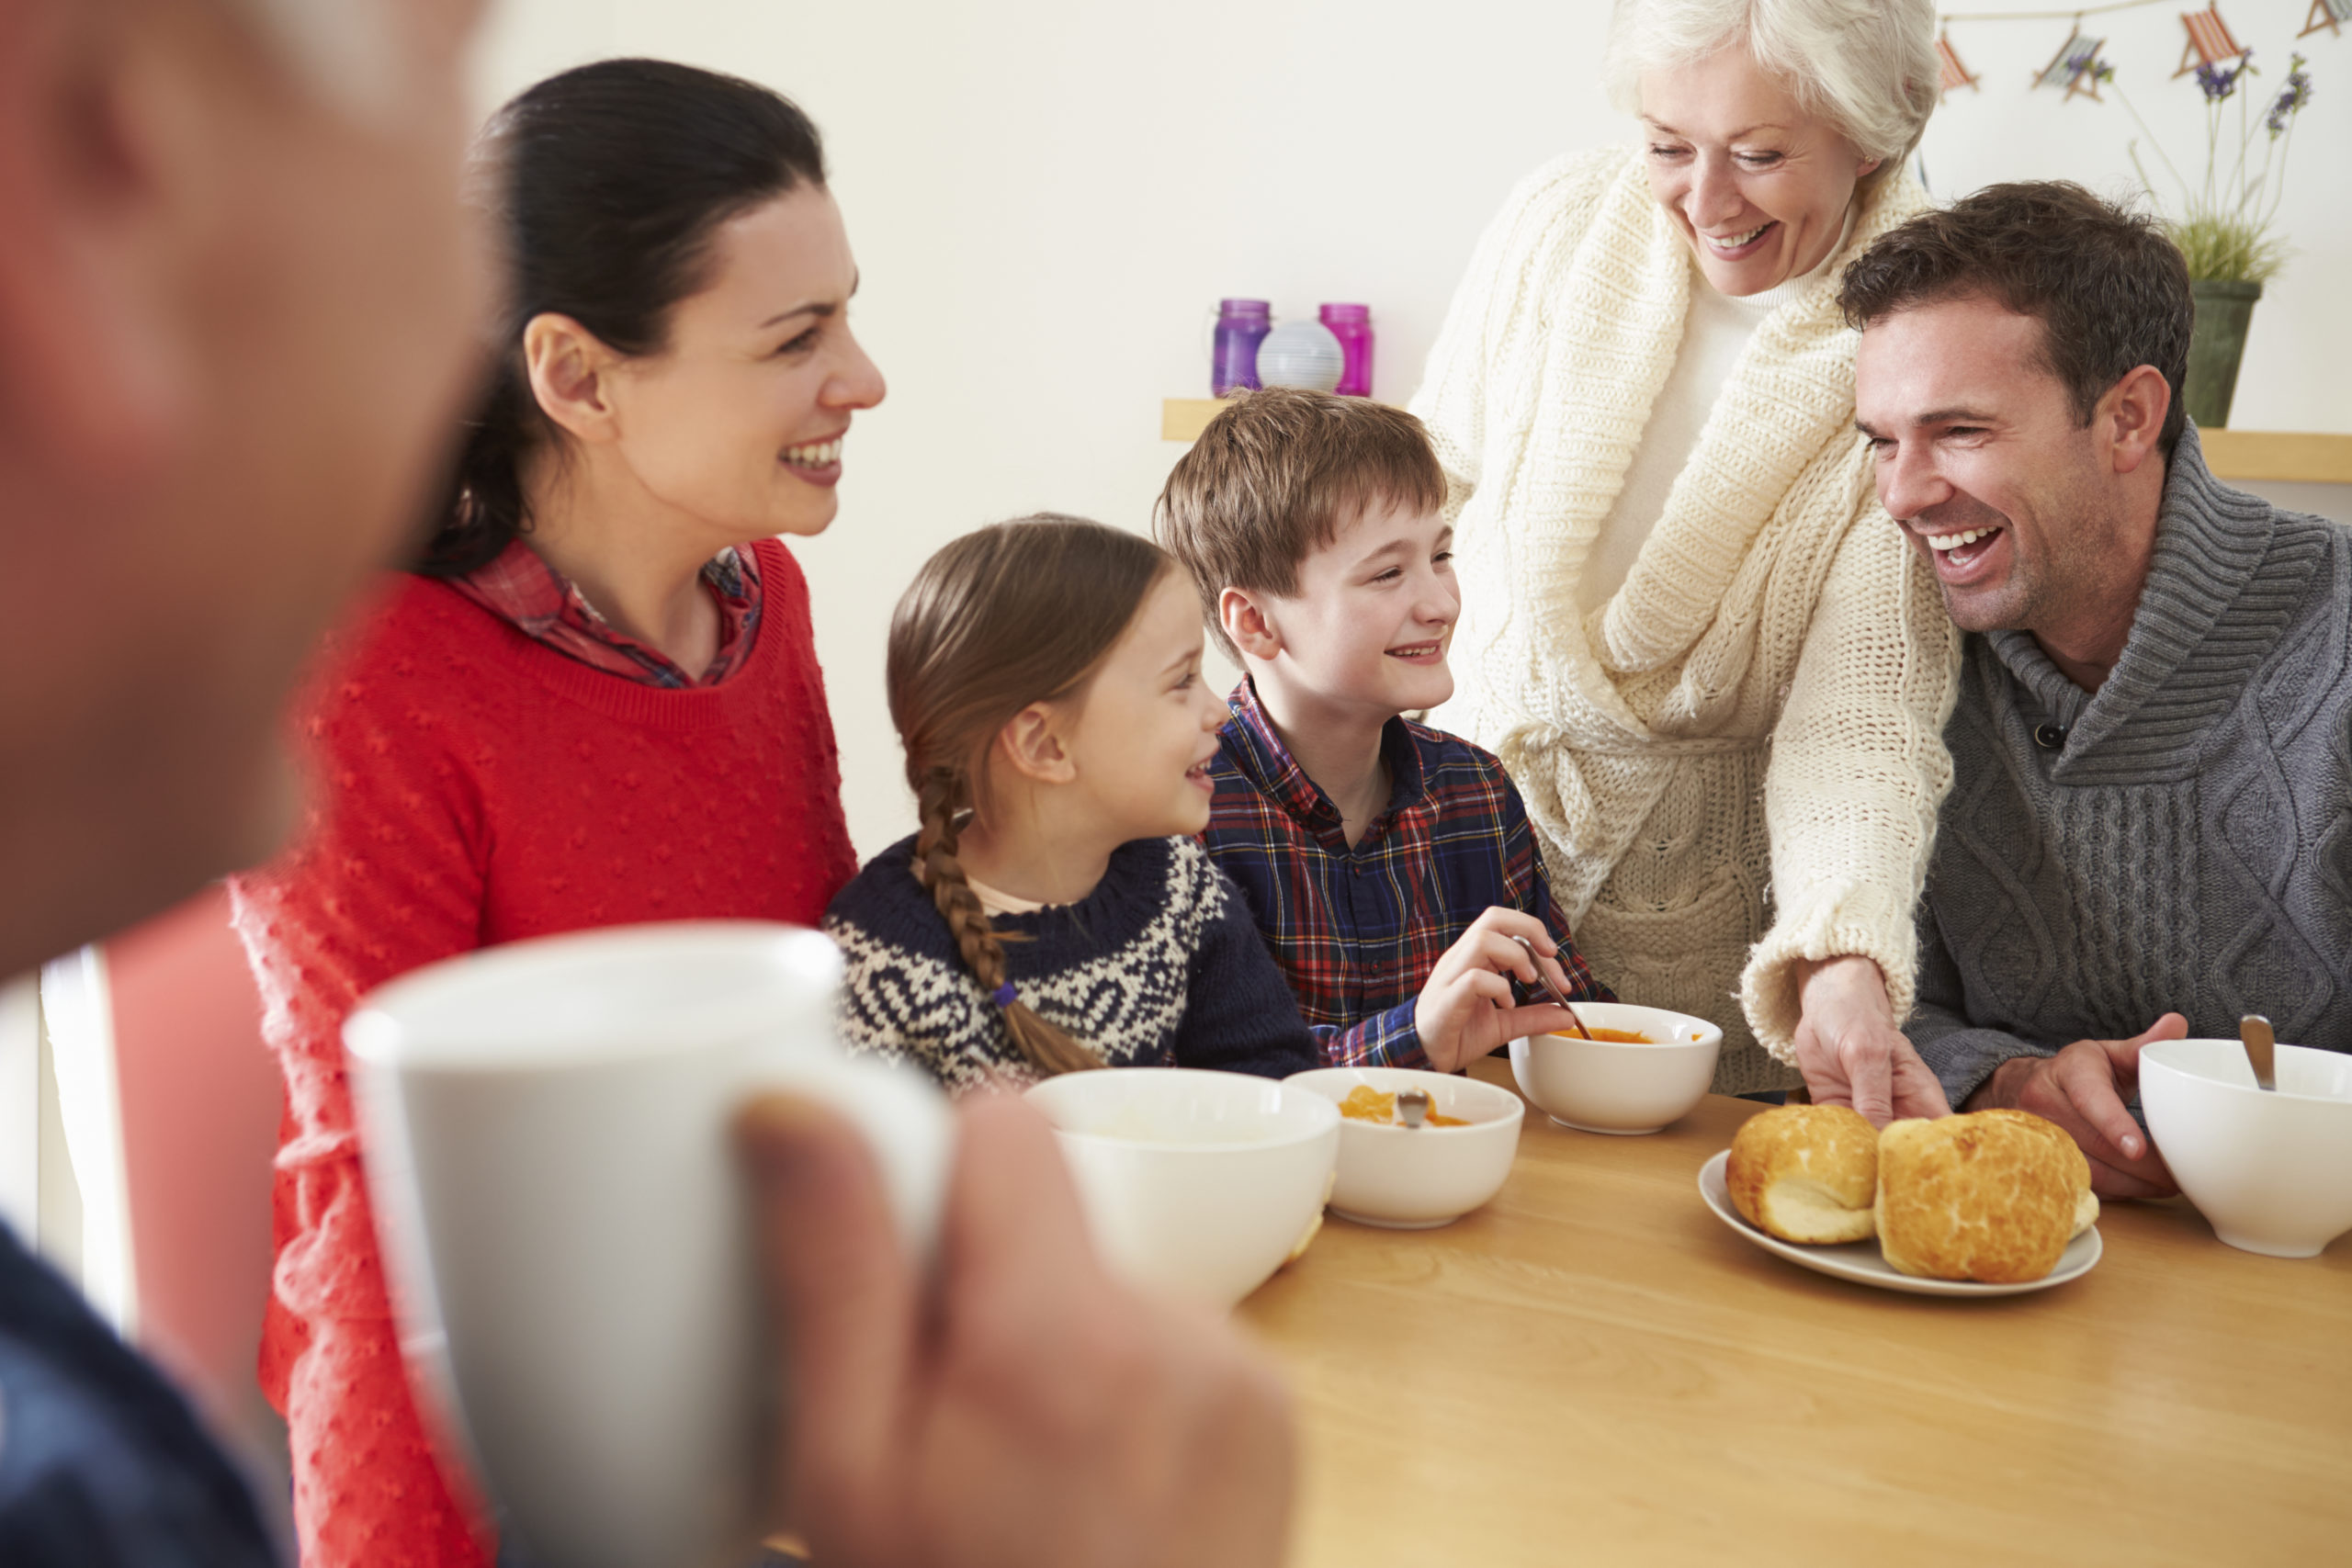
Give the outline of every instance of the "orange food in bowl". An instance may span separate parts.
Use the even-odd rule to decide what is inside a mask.
[[[1611,1029],[1593,1026],[1586,1031],[1591,1039],[1600,1042],[1638,1043],[1655,1043],[1647,1036],[1636,1032]]]
[[[1396,1094],[1381,1092],[1368,1085],[1359,1084],[1338,1104],[1341,1115],[1349,1119],[1395,1125],[1403,1124],[1396,1111]],[[1460,1126],[1469,1124],[1466,1119],[1446,1116],[1432,1108],[1424,1119],[1424,1126]]]

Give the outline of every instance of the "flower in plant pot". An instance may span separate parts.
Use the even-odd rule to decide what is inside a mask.
[[[2189,416],[2203,427],[2226,424],[2254,303],[2285,262],[2288,248],[2272,228],[2281,200],[2294,124],[2312,93],[2304,55],[2292,54],[2284,87],[2256,110],[2247,80],[2258,74],[2249,49],[2233,64],[2208,63],[2197,67],[2194,79],[2204,99],[2207,136],[2203,176],[2193,183],[2173,164],[2127,96],[2120,94],[2179,195],[2177,204],[2165,206],[2133,142],[2130,153],[2149,192],[2165,209],[2164,226],[2186,260],[2197,310],[2184,396]],[[2235,136],[2229,135],[2227,104],[2236,102]]]

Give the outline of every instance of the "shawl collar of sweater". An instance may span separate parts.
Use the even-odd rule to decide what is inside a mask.
[[[2317,538],[2282,537],[2280,515],[2266,502],[2221,484],[2205,465],[2195,426],[2186,428],[2170,458],[2149,571],[2122,654],[2098,693],[2086,692],[2058,669],[2028,631],[1996,631],[1986,639],[1998,660],[2068,736],[2049,776],[2078,784],[2177,780],[2195,771],[2208,728],[2223,714],[2288,624],[2321,560]]]
[[[1708,630],[1756,538],[1800,473],[1852,422],[1855,337],[1839,312],[1836,294],[1845,261],[1928,204],[1907,169],[1871,187],[1836,265],[1765,318],[1725,384],[1625,582],[1601,613],[1597,645],[1576,650],[1618,674],[1662,671],[1685,657]],[[1589,433],[1577,449],[1569,513],[1545,602],[1567,604],[1602,522],[1617,496],[1681,344],[1694,280],[1689,248],[1651,193],[1641,159],[1631,156],[1604,190],[1545,321],[1553,363],[1577,371],[1555,388],[1561,403],[1546,413]],[[1626,709],[1617,719],[1646,740],[1646,728]]]

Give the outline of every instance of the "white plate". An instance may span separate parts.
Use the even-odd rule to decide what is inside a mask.
[[[2104,1247],[2096,1225],[2070,1242],[2051,1273],[2039,1280],[2010,1284],[1920,1278],[1900,1272],[1885,1260],[1877,1241],[1827,1246],[1807,1246],[1787,1243],[1762,1231],[1740,1214],[1730,1200],[1725,1179],[1729,1150],[1713,1156],[1700,1170],[1699,1188],[1708,1205],[1724,1224],[1755,1245],[1800,1265],[1834,1277],[1893,1291],[1928,1295],[1969,1297],[2006,1296],[2042,1290],[2077,1279],[2098,1264]]]

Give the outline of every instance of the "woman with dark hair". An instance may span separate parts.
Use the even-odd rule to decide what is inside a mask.
[[[374,1240],[338,1033],[356,997],[401,972],[481,945],[587,927],[672,918],[756,918],[815,924],[855,868],[839,803],[838,767],[799,569],[775,536],[818,534],[833,519],[844,434],[885,388],[846,323],[857,276],[813,125],[789,102],[749,83],[672,63],[612,60],[569,72],[526,91],[491,123],[482,149],[513,289],[492,386],[471,428],[451,499],[422,560],[330,648],[300,714],[315,787],[311,820],[283,860],[232,884],[236,923],[255,971],[288,1095],[275,1196],[277,1256],[262,1356],[264,1385],[289,1420],[300,1555],[311,1566],[481,1563],[494,1550],[476,1512],[437,1469],[406,1385]]]

